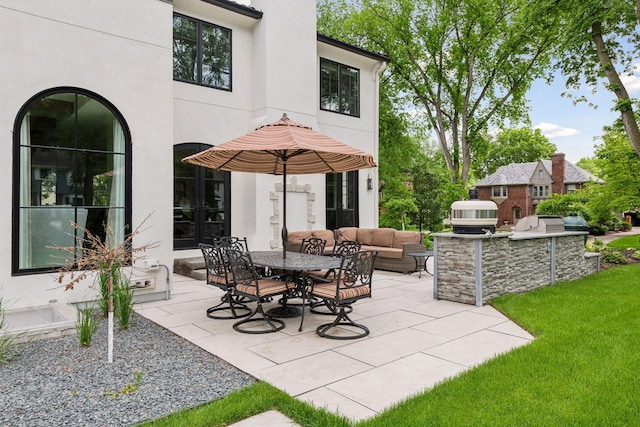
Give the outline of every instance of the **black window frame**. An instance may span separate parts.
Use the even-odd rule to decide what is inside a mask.
[[[320,60],[320,75],[319,88],[320,92],[319,101],[320,102],[319,106],[320,110],[332,112],[358,118],[360,117],[360,113],[361,75],[360,69],[358,68],[321,57]],[[324,64],[330,64],[337,67],[338,83],[337,81],[338,90],[338,94],[336,95],[339,99],[337,104],[339,109],[324,108],[323,103],[323,82],[324,84],[323,74]],[[343,68],[356,71],[357,79],[357,94],[355,102],[355,106],[356,112],[352,113],[343,108],[343,104],[348,106],[349,102],[344,102],[341,90],[339,90],[343,87],[344,72]]]
[[[194,80],[176,77],[175,72],[175,67],[172,67],[173,80],[181,82],[231,92],[233,88],[233,39],[233,33],[232,29],[226,27],[178,13],[174,13],[173,18],[177,17],[193,21],[196,25],[196,79]],[[220,86],[209,84],[203,82],[203,57],[202,26],[205,25],[210,26],[228,32],[229,48],[228,46],[229,66],[229,82],[228,87]],[[173,60],[175,60],[175,28],[172,21],[173,32],[172,39],[173,48],[172,55]]]
[[[12,183],[12,213],[11,276],[19,276],[43,273],[50,273],[57,270],[60,266],[20,268],[19,259],[20,214],[21,208],[19,199],[21,170],[20,155],[22,144],[20,131],[23,120],[37,102],[53,95],[71,93],[77,96],[85,96],[99,102],[110,111],[119,122],[125,138],[125,155],[124,164],[125,172],[124,195],[124,203],[125,239],[131,231],[132,213],[132,142],[130,129],[127,122],[115,105],[99,94],[79,87],[63,86],[48,89],[40,92],[30,98],[19,110],[14,121]],[[89,153],[93,150],[83,150]],[[76,151],[83,151],[76,148]]]

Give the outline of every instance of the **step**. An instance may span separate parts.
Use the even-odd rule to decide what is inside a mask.
[[[203,257],[193,257],[191,258],[178,258],[174,259],[174,273],[189,277],[191,271],[194,270],[206,269],[205,263]]]

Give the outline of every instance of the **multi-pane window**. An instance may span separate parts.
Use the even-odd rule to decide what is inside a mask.
[[[548,185],[544,185],[546,186],[533,186],[533,197],[544,197],[548,196],[550,191],[550,186]]]
[[[492,194],[494,198],[508,197],[507,196],[507,186],[495,186],[493,187],[492,188]]]
[[[231,30],[182,15],[174,14],[173,21],[173,71],[174,79],[198,84],[225,90],[231,90]]]
[[[321,109],[359,117],[360,113],[359,104],[359,69],[325,59],[321,57],[320,64],[320,107]]]
[[[130,209],[127,202],[130,198],[130,138],[123,120],[107,102],[88,92],[64,89],[51,91],[36,97],[25,106],[18,117],[15,135],[13,245],[13,272],[60,266],[68,262],[68,254],[56,248],[82,248],[86,231],[109,243],[119,244],[124,241],[126,224],[130,223]],[[72,228],[71,222],[77,224],[79,228]]]

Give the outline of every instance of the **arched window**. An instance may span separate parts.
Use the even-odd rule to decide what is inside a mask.
[[[18,114],[14,128],[14,155],[12,272],[16,274],[51,269],[66,263],[65,253],[54,247],[78,247],[83,244],[83,232],[70,226],[71,221],[104,240],[109,233],[118,244],[124,240],[126,224],[130,224],[131,216],[131,147],[129,130],[119,112],[105,99],[91,92],[76,88],[57,88],[40,93],[29,100]]]

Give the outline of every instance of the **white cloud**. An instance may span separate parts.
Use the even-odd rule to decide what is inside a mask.
[[[640,92],[640,75],[637,70],[640,64],[634,64],[634,71],[632,75],[623,74],[619,75],[621,80],[628,92]]]
[[[542,122],[537,125],[534,128],[540,129],[543,135],[550,139],[574,136],[581,133],[576,129],[572,128],[563,127],[559,125],[551,123]]]

